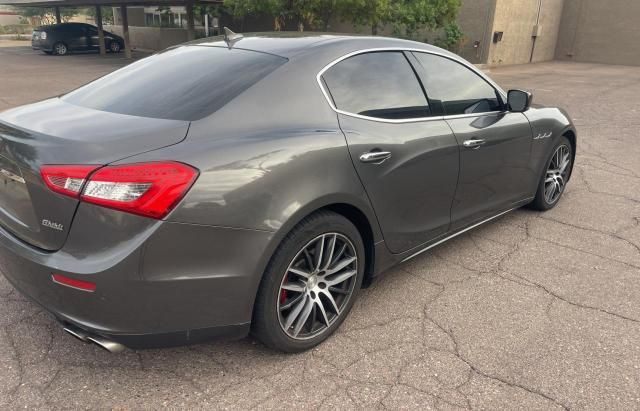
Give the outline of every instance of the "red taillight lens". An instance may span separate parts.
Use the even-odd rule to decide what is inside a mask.
[[[155,218],[162,218],[167,215],[186,193],[197,177],[198,173],[195,169],[182,163],[172,162],[155,162],[110,166],[104,167],[92,174],[83,191],[81,197],[83,201],[128,212]]]
[[[86,182],[80,182],[80,188],[84,184],[80,197],[82,201],[158,219],[165,217],[184,196],[194,182],[198,175],[198,170],[182,163],[168,161],[107,166],[101,168],[91,174]],[[57,189],[48,184],[53,190],[63,194],[77,196],[75,191]],[[67,166],[43,166],[42,170],[48,167],[57,167],[58,172]],[[71,170],[77,166],[68,166]],[[48,181],[43,171],[43,178]]]
[[[52,190],[61,194],[77,198],[79,195],[85,181],[90,173],[100,166],[94,165],[46,165],[41,167],[41,175],[46,185]]]

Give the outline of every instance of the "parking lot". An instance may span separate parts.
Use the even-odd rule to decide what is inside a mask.
[[[535,103],[564,106],[573,116],[578,130],[578,151],[573,177],[559,206],[545,214],[521,209],[456,238],[392,270],[364,292],[340,330],[320,347],[299,355],[285,355],[271,351],[250,338],[233,342],[217,342],[173,349],[131,351],[112,355],[95,346],[83,344],[66,334],[47,312],[23,298],[0,275],[0,409],[33,408],[156,408],[160,407],[219,408],[295,408],[580,409],[640,409],[640,132],[640,70],[636,67],[553,62],[491,69],[490,74],[502,87],[532,89]],[[126,64],[122,56],[81,55],[65,57],[46,56],[21,45],[0,46],[0,110],[56,95]]]

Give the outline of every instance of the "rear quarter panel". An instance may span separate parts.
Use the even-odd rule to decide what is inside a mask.
[[[319,68],[285,64],[211,116],[192,123],[186,140],[179,144],[126,159],[126,162],[148,161],[168,159],[181,161],[200,169],[200,175],[188,194],[167,219],[172,222],[250,230],[272,233],[269,237],[269,243],[248,251],[260,254],[259,262],[253,268],[253,295],[271,256],[286,234],[307,215],[318,209],[331,204],[344,203],[357,207],[369,220],[375,241],[382,240],[379,228],[365,192],[352,164],[344,136],[340,130],[336,115],[329,107],[315,79]]]

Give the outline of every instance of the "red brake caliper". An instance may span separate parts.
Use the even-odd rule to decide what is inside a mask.
[[[287,290],[283,289],[281,289],[280,296],[280,304],[284,304],[287,298]],[[282,283],[283,285],[288,279],[288,275],[285,275],[285,276]]]

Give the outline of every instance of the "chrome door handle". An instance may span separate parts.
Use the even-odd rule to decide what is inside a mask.
[[[486,142],[484,139],[480,139],[472,138],[474,139],[467,140],[463,142],[463,146],[469,148],[477,149],[478,148]]]
[[[379,164],[391,157],[391,152],[385,151],[370,151],[372,152],[367,152],[360,155],[359,160],[364,163],[372,163]]]

